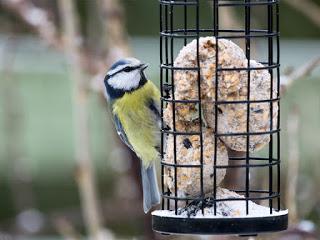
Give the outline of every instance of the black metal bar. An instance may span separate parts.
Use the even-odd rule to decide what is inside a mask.
[[[279,165],[280,164],[279,161],[275,160],[274,159],[271,163],[259,164],[247,164],[229,165],[219,165],[215,167],[218,169],[237,168],[254,167],[263,167]],[[202,165],[200,164],[178,164],[163,162],[162,160],[161,164],[165,166],[168,166],[180,168],[201,168]]]
[[[176,100],[165,98],[167,97],[164,97],[160,100],[162,100],[165,102],[173,102],[173,101],[177,103],[187,103],[185,104],[192,103],[199,103],[199,100],[182,100],[174,99]],[[221,100],[216,102],[217,105],[237,104],[244,104],[248,102],[247,100],[243,100],[227,101],[221,101]],[[277,102],[281,99],[279,98],[275,98],[273,99],[268,99],[254,100],[250,100],[250,103],[262,103]],[[204,103],[215,103],[214,101],[210,102],[211,101],[207,101]]]
[[[258,193],[262,193],[268,195],[269,193],[269,191],[267,190],[251,189],[250,188],[250,193],[256,194]],[[239,193],[245,193],[245,190],[229,189],[232,191]]]
[[[261,135],[266,135],[273,134],[281,131],[279,130],[281,129],[275,129],[271,131],[255,132],[249,132],[231,133],[216,133],[217,138],[218,137],[227,136],[244,136]],[[200,132],[193,132],[195,131],[187,132],[174,131],[162,129],[161,131],[168,134],[179,135],[200,135]]]
[[[174,99],[176,100],[165,98],[165,97],[161,99],[165,102],[169,102],[182,103],[197,103],[195,104],[199,103],[199,100],[180,100]]]
[[[165,37],[165,63],[167,66],[169,61],[168,58],[168,38]],[[165,9],[165,31],[168,31],[168,7],[166,4]],[[169,81],[169,73],[167,68],[165,72],[166,73],[165,76],[165,81],[167,85]],[[171,200],[167,199],[167,208],[169,211],[170,207],[170,201]],[[167,190],[169,193],[169,188],[167,185]]]
[[[188,23],[188,13],[187,9],[188,11],[187,5],[184,5],[184,34],[185,36],[187,35]],[[187,37],[184,38],[184,46],[188,45],[187,44]],[[184,0],[185,3],[189,2],[187,1],[189,0]],[[186,204],[188,204],[188,200],[187,199]]]
[[[249,158],[251,162],[252,161],[269,161],[269,157],[256,157],[254,156]],[[229,157],[229,160],[243,161],[246,160],[246,157]],[[280,161],[276,158],[273,158],[273,161]]]
[[[173,5],[170,5],[170,9],[169,13],[170,17],[170,32],[174,31],[173,30],[174,13],[173,9]],[[170,47],[170,61],[172,65],[174,61],[174,40],[175,39],[171,38]],[[176,118],[175,113],[176,115],[175,106],[175,102],[173,101],[172,104],[173,127],[173,131],[176,131]],[[178,168],[174,167],[174,183],[175,187],[174,192],[174,196],[177,196],[177,185],[178,187],[177,180],[178,182],[177,173],[177,169]],[[173,140],[174,148],[174,164],[177,164],[177,154],[176,139],[176,135],[173,135],[174,141]],[[174,69],[171,69],[171,83],[173,87],[174,85]],[[175,198],[174,205],[175,214],[177,214],[178,210],[178,202]],[[174,86],[171,90],[171,92],[173,100],[175,99]]]
[[[243,104],[248,102],[245,100],[239,100],[237,101],[218,101],[217,103],[218,105],[235,104]],[[254,100],[250,100],[250,103],[262,103],[275,102],[279,102],[280,98],[275,98],[273,99],[268,99]]]
[[[235,0],[230,1],[226,1],[220,0],[217,5],[218,7],[243,6],[247,6],[266,5],[274,5],[278,3],[280,1],[278,0],[264,1],[258,0],[248,3],[241,1],[233,1]],[[175,5],[180,6],[193,5],[197,5],[198,2],[196,1],[190,1],[184,2],[186,1],[168,0],[159,0],[159,3],[162,5]],[[208,0],[211,1],[216,1],[214,0]]]
[[[190,1],[184,2],[184,1],[168,0],[159,0],[160,4],[165,5],[171,5],[169,6],[176,5],[180,6],[193,5],[197,5],[198,2],[196,1]]]
[[[238,6],[248,6],[246,7],[261,5],[272,5],[277,4],[279,0],[275,0],[267,1],[258,0],[254,1],[255,0],[248,2],[238,1],[231,0],[227,1],[220,0],[219,7],[223,7]]]
[[[250,38],[258,38],[273,37],[277,36],[278,32],[268,32],[265,30],[254,29],[250,30],[250,32],[246,34],[244,30],[230,29],[226,29],[222,30],[219,30],[219,33],[244,33],[240,35],[221,35],[217,38],[233,39]],[[197,37],[197,34],[192,34],[197,32],[197,30],[195,29],[186,29],[188,30],[180,29],[176,29],[171,32],[167,31],[165,31],[161,32],[160,35],[172,38],[192,38],[192,39]],[[213,34],[216,32],[212,29],[199,29],[199,33]]]
[[[238,68],[218,68],[217,71],[245,71],[250,70],[248,71],[255,70],[268,70],[273,69],[279,67],[277,66],[279,65],[275,64],[270,63],[272,64],[268,66],[258,67],[254,67]]]
[[[264,164],[250,164],[252,163],[246,164],[230,165],[222,165],[216,166],[217,169],[221,169],[234,168],[256,168],[263,167],[274,166],[279,164],[278,161],[275,161],[270,163]]]
[[[196,30],[197,35],[196,42],[197,40],[197,45],[196,54],[197,54],[196,58],[198,71],[197,70],[197,74],[198,80],[197,78],[198,88],[198,96],[199,104],[198,102],[199,120],[199,129],[200,135],[199,133],[200,145],[200,166],[201,164],[200,173],[200,183],[201,199],[205,198],[204,197],[203,173],[203,164],[204,166],[203,157],[203,144],[202,123],[202,113],[201,92],[201,77],[200,66],[199,45],[199,39],[200,19],[199,0],[197,0],[196,11],[196,26],[197,32]],[[202,203],[201,208],[201,210],[204,215],[204,206]]]
[[[269,4],[268,9],[268,31],[272,33],[273,27],[273,6]],[[269,36],[268,41],[268,57],[269,65],[273,63],[273,38]],[[269,193],[273,192],[273,167],[269,165]],[[269,151],[269,157],[271,163],[273,156],[273,134],[270,134]],[[273,70],[271,69],[269,70],[270,78],[270,99],[274,98],[273,97]],[[274,130],[273,129],[273,104],[271,101],[270,106],[270,131]],[[270,214],[272,214],[273,208],[273,204],[272,200],[269,200]]]
[[[276,68],[278,68],[280,65],[276,63],[272,63],[271,65],[266,65],[264,64],[268,64],[269,63],[261,62],[259,63],[263,64],[266,66],[260,67],[251,67],[233,68],[225,68],[219,67],[218,66],[217,71],[223,72],[221,71],[239,71],[256,70],[268,70]],[[172,70],[172,69],[176,70],[185,71],[187,70],[192,71],[198,71],[198,68],[196,67],[176,67],[169,64],[167,65],[163,64],[162,63],[161,68],[168,69]]]
[[[160,58],[160,66],[163,62],[163,38],[160,34],[160,50],[159,54]],[[162,5],[159,6],[160,24],[160,32],[164,31],[163,30],[163,9]],[[161,145],[160,147],[161,161],[163,160],[164,152],[163,150],[164,146],[164,133],[160,132],[161,138]],[[164,69],[160,68],[160,88],[161,100],[163,97],[163,70]],[[165,185],[164,182],[164,165],[161,164],[161,191],[164,192]],[[162,100],[160,103],[161,125],[161,129],[165,128],[164,127],[163,112],[164,107],[164,103]],[[163,210],[164,208],[164,202],[162,198],[161,202],[161,206]]]
[[[279,197],[279,194],[275,193],[270,194],[269,191],[268,194],[265,196],[255,197],[251,197],[235,198],[237,197],[229,198],[219,198],[214,200],[215,202],[232,201],[247,201],[252,200],[250,201],[257,200],[271,200],[276,198]],[[162,197],[168,199],[178,201],[185,201],[187,200],[189,201],[196,200],[200,201],[204,198],[198,197],[200,198],[188,197],[177,197],[169,195],[162,194]]]
[[[218,138],[219,137],[224,136],[243,136],[241,135],[245,136],[260,135],[266,135],[273,134],[281,131],[279,130],[281,129],[275,129],[271,131],[254,132],[252,132],[248,131],[250,132],[234,133],[217,133]]]
[[[179,135],[184,135],[189,136],[200,135],[200,132],[196,131],[196,132],[194,131],[188,132],[174,131],[163,129],[161,131],[168,134]]]
[[[279,66],[277,69],[277,97],[280,98],[280,37],[278,33],[276,42],[277,41],[276,45],[277,49],[277,63]],[[277,200],[277,210],[280,211],[280,185],[281,187],[280,179],[281,181],[280,174],[280,164],[277,167],[277,191],[279,194],[279,196]],[[281,147],[280,142],[280,133],[277,133],[277,158],[280,163],[280,147]],[[279,32],[279,4],[277,4],[276,7],[276,31]],[[278,102],[278,112],[277,125],[277,129],[280,129],[280,116],[281,118],[280,109],[280,102]]]
[[[184,34],[187,35],[187,26],[188,28],[187,22],[188,24],[187,15],[187,6],[185,3],[184,7]],[[184,41],[184,46],[188,45],[187,44],[187,39],[185,36]],[[187,3],[187,0],[184,0],[184,2]]]
[[[181,70],[185,71],[187,70],[198,71],[198,68],[196,67],[176,67],[171,65],[173,64],[166,64],[168,65],[163,64],[162,63],[161,68],[168,69],[173,70],[171,69],[176,70]]]
[[[216,203],[217,197],[217,167],[216,169],[217,163],[217,154],[218,140],[219,140],[217,135],[218,129],[218,107],[217,103],[219,99],[218,98],[219,76],[219,71],[215,71],[215,103],[214,107],[215,117],[215,126],[214,135],[215,139],[214,146],[215,146],[214,151],[214,157],[213,174],[214,176],[213,181],[213,185],[214,211],[214,215],[216,215],[217,211],[217,201]],[[215,59],[215,68],[218,69],[219,65],[219,38],[218,40],[219,32],[219,17],[218,0],[214,0],[213,5],[213,25],[214,34],[216,42],[215,50],[216,54]]]
[[[172,36],[169,34],[180,33],[184,34],[184,32],[189,33],[197,33],[197,29],[195,28],[187,28],[186,30],[183,28],[178,28],[171,31],[173,32],[166,30],[161,33],[167,33],[169,37],[170,36]],[[220,33],[243,33],[247,32],[243,29],[218,29],[220,30],[216,30]],[[268,30],[264,29],[250,29],[250,33],[263,33],[267,35],[261,35],[265,37],[268,36],[272,36]],[[204,33],[202,32],[209,33],[213,33],[217,32],[213,29],[207,28],[201,28],[200,30],[199,28],[199,33]],[[240,35],[243,37],[250,37],[250,35]],[[278,33],[275,31],[270,32],[275,35]],[[182,35],[181,35],[182,37],[184,36]]]
[[[250,65],[251,55],[251,45],[250,38],[246,38],[245,41],[246,54],[247,62],[247,102],[247,115],[246,130],[248,134],[250,131],[250,97],[251,83],[250,85],[251,75]],[[248,199],[250,195],[249,188],[250,190],[250,184],[249,180],[250,170],[249,166],[250,162],[250,153],[249,149],[250,141],[250,135],[246,135],[246,166],[247,164],[246,171],[246,180],[245,184],[246,188],[246,199]],[[246,5],[245,6],[245,31],[247,36],[250,32],[251,26],[251,15],[250,4],[251,0],[245,0]],[[250,201],[246,200],[246,213],[248,216],[249,212],[249,202]]]
[[[162,161],[161,163],[162,165],[174,167],[179,168],[201,168],[201,164],[178,164],[170,163]]]

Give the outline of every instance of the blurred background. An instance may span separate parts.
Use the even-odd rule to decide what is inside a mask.
[[[110,123],[105,101],[101,89],[101,79],[112,62],[121,57],[132,55],[150,64],[146,74],[159,86],[159,31],[158,0],[0,0],[0,195],[0,240],[23,239],[42,239],[47,240],[92,238],[90,239],[231,239],[231,237],[188,237],[161,236],[152,232],[150,215],[144,215],[141,202],[139,167],[134,155],[120,143]],[[320,217],[320,109],[320,0],[282,0],[280,4],[281,14],[281,75],[287,84],[283,92],[281,124],[282,128],[282,205],[290,208],[290,229],[284,233],[258,236],[258,239],[319,239]],[[241,14],[234,8],[222,15],[222,22],[231,27],[241,27]],[[258,9],[253,12],[253,21],[256,26],[264,25],[265,11]],[[210,18],[210,9],[206,0],[201,6],[203,19]],[[255,49],[257,57],[266,53],[264,44],[257,42]]]

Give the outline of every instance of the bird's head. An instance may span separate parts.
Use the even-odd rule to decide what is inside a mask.
[[[130,92],[135,90],[144,85],[147,81],[143,71],[147,68],[147,65],[141,62],[135,58],[126,58],[118,61],[113,64],[107,73],[105,77],[104,82],[106,90],[106,94],[107,98],[115,99],[123,96],[126,92]]]

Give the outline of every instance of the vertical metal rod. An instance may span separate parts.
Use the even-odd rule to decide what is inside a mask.
[[[185,3],[184,7],[184,34],[187,35],[187,21],[188,23],[187,18],[187,6]],[[188,45],[187,44],[187,38],[184,38],[184,46]],[[184,2],[187,3],[187,0],[184,0]]]
[[[184,7],[184,34],[187,35],[188,22],[187,15],[187,4],[185,4]],[[187,39],[185,36],[184,41],[184,46],[188,45],[187,44]],[[186,200],[186,204],[188,204],[188,200]],[[184,0],[185,3],[187,3],[187,0]]]
[[[218,139],[217,135],[218,131],[218,103],[217,105],[218,99],[219,75],[218,70],[219,64],[218,66],[219,60],[219,42],[217,36],[218,38],[219,30],[219,19],[218,0],[214,0],[213,5],[214,3],[213,10],[214,30],[214,34],[216,41],[215,50],[216,54],[215,59],[216,64],[215,65],[216,69],[215,76],[215,127],[214,132],[215,136],[215,140],[214,147],[215,145],[214,154],[214,161],[213,172],[214,176],[213,180],[213,184],[214,190],[213,188],[214,204],[214,215],[216,215],[217,209],[216,201],[217,195],[217,173],[216,175],[217,170],[216,168],[217,162],[217,150],[218,144],[217,146]]]
[[[162,67],[163,59],[163,39],[161,34],[160,34],[160,56],[160,89],[161,99],[163,96],[163,71]],[[163,29],[163,16],[162,5],[160,2],[159,6],[160,28],[160,33],[161,33],[162,33]],[[165,165],[161,164],[161,193],[164,194],[164,166]],[[164,128],[163,113],[164,104],[162,98],[161,101],[161,108],[160,112],[161,116],[161,130]],[[164,133],[161,131],[161,156],[161,161],[163,161],[164,151],[163,153],[164,137]],[[162,198],[161,203],[162,210],[164,210],[164,202]]]
[[[166,35],[165,40],[165,64],[168,65],[168,38]],[[168,7],[169,6],[165,5],[165,30],[167,33],[168,29]],[[166,69],[166,83],[168,83],[168,69]]]
[[[174,85],[174,71],[175,70],[171,69],[171,82],[172,88],[171,86],[172,94],[172,105],[173,125],[173,131],[176,132],[176,125],[175,106],[175,102]],[[178,203],[177,196],[177,179],[178,181],[177,174],[177,168],[178,167],[174,166],[174,182],[175,186],[174,195],[176,197],[174,201],[175,209],[175,214],[177,215],[178,206],[177,201]],[[174,64],[174,39],[175,38],[171,37],[170,48],[170,60],[172,67]],[[173,5],[170,5],[170,13],[169,11],[170,19],[170,33],[173,34]],[[173,135],[174,139],[174,163],[176,166],[177,162],[177,158],[176,139],[176,134]]]
[[[269,149],[269,165],[270,163],[269,170],[269,196],[273,196],[272,195],[273,191],[273,168],[272,164],[273,156],[273,135],[271,132],[270,136]],[[273,37],[271,36],[272,37],[268,37],[268,64],[270,67],[273,63]],[[269,5],[268,6],[268,33],[272,33],[273,29],[273,5],[271,4]],[[273,69],[269,69],[270,77],[270,82],[271,80],[270,87],[270,99],[274,98],[273,97]],[[273,103],[271,100],[270,105],[270,131],[272,131],[273,127]],[[272,214],[273,208],[273,199],[270,197],[269,201],[270,213],[271,214]],[[272,0],[268,1],[272,2]]]
[[[201,201],[205,200],[204,199],[204,195],[203,176],[203,144],[202,125],[202,114],[201,91],[201,75],[200,66],[199,47],[200,23],[199,4],[199,0],[197,0],[196,11],[196,23],[197,43],[197,62],[198,88],[198,99],[199,119],[200,123],[199,124],[199,128],[200,136],[199,134],[200,142],[200,162],[201,166],[200,171],[200,177],[201,197]],[[204,204],[201,205],[202,214],[204,214]]]
[[[167,67],[168,65],[168,38],[166,35],[165,40],[165,63]],[[168,5],[165,5],[165,30],[167,33],[168,29]],[[165,80],[166,84],[168,84],[169,78],[169,71],[166,67],[165,74],[166,72]],[[170,200],[168,197],[167,202],[167,208],[169,211],[170,207]],[[167,194],[170,195],[170,191],[168,185],[167,188]]]
[[[250,61],[251,55],[251,40],[250,36],[251,28],[251,5],[248,5],[250,4],[251,0],[245,0],[246,3],[250,3],[245,6],[245,32],[246,36],[245,41],[246,54],[247,62],[247,69],[248,67],[247,74],[247,119],[246,130],[248,134],[250,131],[250,93],[251,83],[250,85],[251,77]],[[250,160],[250,147],[249,149],[250,143],[250,135],[247,135],[246,140],[246,180],[245,184],[246,188],[246,213],[248,216],[249,212],[249,201],[248,199],[250,195],[250,166],[249,168]]]
[[[277,72],[277,96],[279,99],[280,95],[280,45],[279,26],[279,3],[276,3],[276,22],[277,42],[277,65],[278,63]],[[277,199],[277,210],[280,211],[280,146],[281,148],[280,141],[280,132],[278,132],[277,135],[277,162],[278,160],[277,167],[277,192],[279,195],[279,197]],[[280,103],[278,100],[278,112],[277,125],[277,129],[280,129]]]

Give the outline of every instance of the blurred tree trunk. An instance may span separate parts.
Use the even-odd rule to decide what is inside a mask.
[[[128,38],[127,34],[124,28],[125,24],[124,20],[125,18],[122,6],[118,0],[98,0],[98,4],[103,24],[103,35],[102,37],[104,40],[107,52],[107,61],[111,64],[117,60],[131,55],[131,51],[129,47]]]
[[[297,190],[299,170],[299,137],[298,133],[299,125],[299,111],[296,105],[293,110],[289,113],[287,122],[288,138],[288,151],[289,149],[288,160],[289,162],[287,171],[286,206],[290,210],[289,219],[290,224],[297,224],[299,220],[296,201],[297,201]]]
[[[64,31],[65,51],[70,63],[70,75],[73,82],[73,114],[74,122],[75,156],[77,163],[76,180],[78,184],[84,218],[86,228],[90,238],[95,239],[104,239],[100,237],[102,233],[102,222],[101,211],[98,202],[96,187],[94,170],[92,164],[92,158],[90,150],[90,143],[88,105],[88,97],[89,91],[85,75],[82,69],[80,47],[81,39],[79,33],[79,22],[73,0],[59,0],[59,8],[62,19],[63,29]]]
[[[106,58],[107,57],[106,61],[109,66],[116,61],[122,58],[131,56],[131,50],[129,46],[128,38],[127,33],[124,27],[125,25],[125,17],[123,9],[119,0],[98,0],[98,5],[103,25],[103,39],[105,43]],[[137,203],[141,208],[142,213],[142,189],[140,173],[140,159],[122,143],[119,143],[119,139],[118,136],[114,136],[117,140],[118,147],[120,147],[125,151],[130,152],[125,156],[130,156],[129,160],[131,166],[129,175],[130,174],[133,180],[133,183],[137,186],[136,189],[139,189],[139,198]],[[152,215],[148,214],[144,216],[144,227],[145,239],[152,240],[157,238],[152,229],[151,220],[151,216]]]

